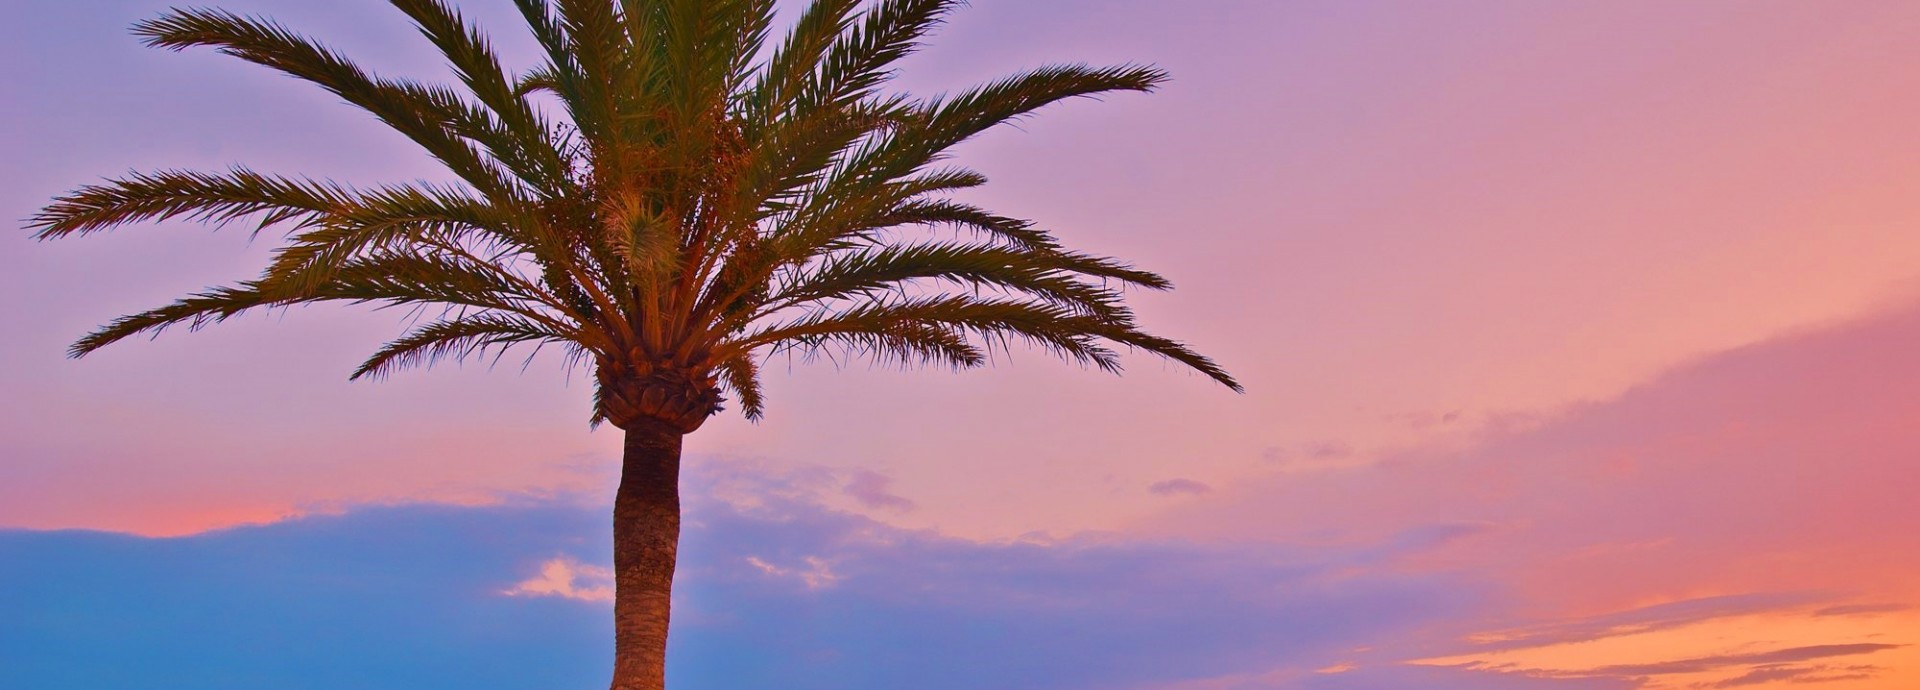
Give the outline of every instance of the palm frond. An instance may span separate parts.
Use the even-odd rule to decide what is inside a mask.
[[[1016,120],[1046,106],[1071,98],[1090,97],[1117,91],[1150,91],[1167,78],[1158,68],[1131,66],[1096,68],[1080,65],[1055,65],[986,84],[949,97],[937,97],[919,107],[914,116],[904,120],[848,160],[825,191],[833,195],[854,194],[913,173],[940,160],[948,149],[990,128]]]
[[[333,183],[260,174],[241,167],[222,174],[188,171],[138,173],[79,188],[56,198],[29,220],[29,227],[36,230],[36,238],[45,240],[72,234],[88,234],[125,224],[181,218],[191,221],[224,224],[252,216],[257,218],[257,229],[288,221],[307,222],[350,206],[353,191]]]
[[[133,30],[151,46],[177,50],[202,46],[270,68],[317,85],[376,116],[385,124],[411,139],[458,176],[489,197],[503,200],[515,197],[515,190],[496,162],[450,129],[448,116],[467,110],[448,91],[377,78],[338,53],[274,22],[214,9],[178,9],[136,24]]]
[[[431,320],[381,348],[352,374],[359,378],[526,345],[555,345],[596,368],[595,415],[652,416],[688,431],[730,391],[750,420],[764,414],[760,359],[775,354],[968,368],[1023,344],[1084,365],[1118,372],[1121,348],[1150,352],[1240,391],[1227,371],[1183,343],[1142,332],[1124,298],[1125,288],[1168,289],[1166,278],[1116,259],[1075,252],[1037,225],[954,197],[988,182],[983,173],[945,162],[956,144],[1063,100],[1156,88],[1167,76],[1155,67],[1052,65],[948,95],[918,98],[885,90],[894,70],[961,0],[813,0],[780,39],[770,39],[776,0],[513,0],[540,49],[540,62],[516,74],[452,0],[389,0],[442,55],[458,81],[446,86],[378,76],[325,45],[268,19],[213,9],[177,9],[134,26],[146,43],[173,51],[204,46],[322,87],[408,138],[459,180],[361,186],[250,171],[131,173],[61,194],[28,221],[39,239],[87,234],[134,223],[180,220],[285,231],[260,277],[191,294],[166,306],[116,319],[72,345],[74,357],[138,334],[202,327],[254,311],[329,302],[399,307]]]
[[[69,347],[68,356],[76,358],[81,357],[112,343],[143,333],[155,335],[173,326],[184,324],[191,330],[196,330],[258,308],[271,306],[272,299],[258,290],[256,284],[244,283],[237,286],[213,288],[178,300],[166,306],[117,318],[83,337]]]
[[[814,79],[804,84],[797,107],[804,108],[843,107],[864,99],[891,75],[890,66],[916,51],[921,39],[941,23],[945,15],[960,4],[960,0],[880,0],[865,12],[858,26],[845,32],[825,51]]]
[[[81,339],[70,349],[71,356],[82,356],[108,344],[142,333],[155,334],[182,323],[194,330],[258,309],[328,302],[372,303],[388,306],[418,306],[498,312],[534,322],[587,348],[603,349],[611,346],[611,338],[596,325],[571,321],[565,313],[554,308],[550,298],[524,291],[524,284],[499,268],[455,257],[404,251],[388,251],[357,258],[337,268],[327,280],[309,288],[274,274],[199,293],[163,307],[123,317]]]
[[[1090,332],[1108,340],[1152,353],[1195,370],[1238,393],[1244,393],[1244,387],[1222,367],[1209,358],[1199,354],[1183,344],[1166,338],[1151,335],[1130,327],[1121,327],[1111,324],[1087,324]]]
[[[720,361],[717,365],[721,380],[734,394],[741,407],[742,414],[751,421],[758,421],[764,416],[764,400],[759,378],[759,370],[752,357],[747,355],[740,355]]]
[[[1126,323],[1130,318],[1117,293],[1078,280],[1067,255],[1035,253],[1005,246],[935,242],[850,250],[831,254],[813,268],[770,295],[772,311],[809,303],[866,298],[904,291],[917,281],[945,282],[973,288],[995,288],[1025,295],[1087,314]]]
[[[916,199],[897,205],[884,221],[891,225],[906,225],[953,226],[989,239],[1005,241],[1032,251],[1057,251],[1062,247],[1050,233],[1037,228],[1029,221],[995,214],[977,206],[947,199]]]
[[[754,85],[743,95],[744,107],[742,118],[750,141],[755,138],[753,134],[773,124],[792,119],[779,117],[792,112],[792,104],[806,85],[818,77],[821,63],[836,40],[851,27],[861,0],[819,0],[809,5],[794,24],[779,47],[774,50]]]
[[[499,130],[510,137],[513,145],[496,147],[496,155],[521,164],[512,166],[536,185],[549,190],[564,188],[569,180],[569,165],[551,137],[552,127],[518,91],[517,84],[506,71],[486,37],[464,19],[457,10],[440,0],[391,0],[392,4],[407,14],[423,34],[441,51],[466,87],[499,123]]]
[[[749,352],[765,346],[810,348],[826,342],[851,342],[878,345],[877,355],[904,354],[936,361],[943,359],[968,366],[980,362],[965,353],[980,351],[961,335],[977,336],[986,347],[1005,349],[1014,339],[1038,347],[1061,357],[1109,371],[1120,370],[1115,353],[1099,344],[1096,337],[1085,330],[1090,320],[1068,307],[1026,300],[948,295],[857,302],[849,307],[817,313],[765,326],[743,335],[719,350],[726,353]],[[901,345],[907,346],[898,353],[887,348]]]
[[[542,325],[515,316],[482,312],[428,323],[387,344],[355,369],[349,379],[383,378],[400,369],[429,366],[436,361],[447,360],[462,361],[471,356],[526,343],[554,343],[567,347],[573,343],[565,334],[553,332]]]

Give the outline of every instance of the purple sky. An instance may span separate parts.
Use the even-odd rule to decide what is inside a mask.
[[[1920,239],[1920,6],[1906,2],[1203,2],[975,0],[906,65],[898,85],[925,94],[1053,61],[1153,62],[1174,75],[1163,92],[1068,104],[967,145],[961,157],[994,179],[977,200],[1047,225],[1076,247],[1126,257],[1173,278],[1177,291],[1133,296],[1149,328],[1192,342],[1248,383],[1243,397],[1144,357],[1119,379],[1018,352],[991,370],[958,374],[772,362],[767,421],[717,420],[688,442],[698,480],[675,674],[689,689],[793,681],[801,687],[988,687],[1177,689],[1346,688],[1910,687],[1920,676],[1919,562],[1915,420],[1920,417]],[[201,688],[303,680],[328,687],[481,682],[432,670],[472,654],[498,660],[499,687],[598,682],[601,651],[562,648],[603,637],[601,513],[619,439],[587,429],[588,383],[547,358],[410,373],[379,384],[345,382],[354,363],[403,326],[403,314],[327,307],[257,317],[65,360],[64,346],[105,319],[256,272],[274,239],[171,223],[49,244],[16,232],[0,255],[1,354],[0,557],[0,618],[37,622],[0,629],[0,668],[30,663],[36,688],[113,686],[127,669],[91,662],[99,644],[138,650],[139,668]],[[128,169],[252,167],[364,183],[445,176],[377,123],[317,90],[219,55],[145,50],[125,30],[166,2],[13,3],[0,10],[5,59],[0,209],[21,220],[58,192]],[[383,2],[222,1],[317,35],[384,73],[442,78],[432,50]],[[250,636],[292,635],[293,624],[332,635],[329,657],[272,656],[222,677],[215,669]],[[463,3],[520,67],[532,58],[506,1]],[[323,556],[340,577],[289,576]]]

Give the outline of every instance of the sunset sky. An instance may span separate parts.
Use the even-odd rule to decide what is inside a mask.
[[[1017,350],[986,370],[904,372],[857,363],[769,361],[768,419],[756,425],[727,413],[687,440],[689,509],[669,676],[677,688],[1156,690],[1590,690],[1808,687],[1862,690],[1920,688],[1920,39],[1920,2],[1356,1],[972,0],[899,73],[900,89],[939,93],[1049,62],[1156,63],[1173,75],[1161,92],[1068,103],[963,146],[960,159],[993,179],[970,198],[1053,229],[1073,247],[1125,257],[1174,280],[1174,292],[1130,295],[1148,329],[1193,343],[1246,383],[1244,396],[1143,355],[1119,378]],[[76,362],[65,346],[110,318],[258,272],[276,238],[173,222],[45,244],[18,228],[0,243],[0,656],[0,688],[543,688],[604,686],[610,651],[608,512],[621,442],[616,429],[588,430],[591,379],[547,356],[413,371],[379,383],[345,381],[358,361],[407,324],[405,313],[345,307],[304,308],[116,345]],[[448,178],[397,135],[318,89],[204,50],[173,54],[142,48],[126,27],[167,7],[165,0],[36,1],[1,7],[0,211],[20,224],[56,193],[129,170],[252,168],[364,183]],[[273,16],[388,74],[446,79],[438,57],[397,12],[376,0],[219,0],[219,7]],[[535,52],[506,0],[462,3],[522,68]]]

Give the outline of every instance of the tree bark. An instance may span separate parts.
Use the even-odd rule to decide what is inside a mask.
[[[615,629],[616,654],[611,690],[664,690],[672,579],[676,564],[680,526],[679,471],[683,432],[660,421],[642,417],[626,430],[622,474],[614,505]]]

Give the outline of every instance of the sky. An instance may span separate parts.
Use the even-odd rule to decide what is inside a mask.
[[[688,440],[688,517],[669,672],[675,687],[1123,690],[1912,688],[1920,675],[1920,279],[1920,5],[1908,2],[1201,2],[972,0],[899,73],[900,89],[935,94],[1050,62],[1155,63],[1174,77],[1160,92],[1064,104],[962,146],[958,158],[993,179],[969,199],[1047,226],[1076,248],[1125,257],[1172,278],[1174,292],[1129,295],[1149,329],[1193,343],[1248,385],[1243,396],[1143,356],[1120,378],[1016,350],[989,369],[955,373],[771,361],[765,421],[717,418]],[[274,239],[171,222],[52,243],[0,238],[0,541],[0,685],[12,687],[559,688],[602,684],[611,658],[607,519],[620,438],[588,427],[590,382],[551,359],[441,367],[376,383],[345,381],[357,361],[404,326],[404,314],[346,307],[308,307],[64,358],[65,345],[107,319],[258,271]],[[363,183],[447,178],[400,138],[320,91],[219,55],[145,50],[125,29],[167,2],[103,0],[1,5],[0,212],[21,222],[56,193],[126,170],[252,168]],[[398,13],[375,1],[221,0],[318,36],[383,73],[443,79],[441,63]],[[533,53],[504,0],[463,2],[522,67]]]

